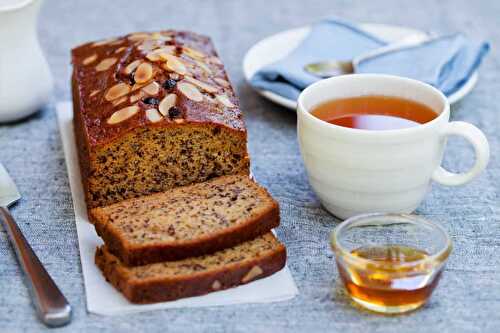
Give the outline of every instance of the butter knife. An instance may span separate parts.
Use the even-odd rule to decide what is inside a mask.
[[[0,220],[7,233],[11,243],[14,249],[25,276],[25,280],[33,300],[34,305],[42,322],[48,326],[53,327],[63,326],[70,322],[72,310],[68,302],[55,283],[43,266],[18,227],[14,219],[9,212],[8,207],[17,202],[21,197],[15,184],[1,163],[0,164]]]

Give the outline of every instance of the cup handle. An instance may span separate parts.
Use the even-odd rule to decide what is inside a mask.
[[[440,166],[435,170],[432,176],[433,180],[443,185],[454,186],[462,185],[469,182],[485,169],[489,161],[490,151],[488,142],[483,132],[473,125],[462,121],[449,122],[443,132],[443,136],[457,135],[466,139],[473,146],[475,153],[475,164],[471,169],[464,173],[453,173],[446,170]]]

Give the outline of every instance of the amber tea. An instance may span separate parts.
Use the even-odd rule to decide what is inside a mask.
[[[311,114],[320,119],[335,125],[351,128],[367,130],[389,130],[409,128],[420,125],[435,119],[438,115],[434,110],[424,104],[403,98],[386,96],[369,95],[363,96],[329,100],[312,109]]]

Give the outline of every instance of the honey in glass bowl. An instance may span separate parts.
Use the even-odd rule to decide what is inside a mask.
[[[414,310],[426,303],[439,281],[444,264],[451,251],[451,243],[444,230],[440,227],[416,216],[393,214],[369,214],[357,216],[347,220],[336,228],[332,234],[332,247],[335,253],[339,274],[351,298],[364,307],[373,311],[384,313],[401,313]]]

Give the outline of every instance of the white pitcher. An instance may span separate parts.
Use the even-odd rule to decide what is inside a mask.
[[[42,0],[0,0],[0,122],[8,122],[18,120],[35,112],[48,102],[52,92],[53,80],[46,60],[40,47],[37,36],[37,18]]]

